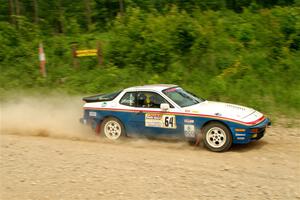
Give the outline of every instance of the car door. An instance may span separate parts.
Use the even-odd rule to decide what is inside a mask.
[[[136,94],[136,112],[130,120],[133,125],[134,123],[136,134],[143,135],[149,137],[176,137],[181,133],[178,130],[178,117],[174,113],[175,107],[171,104],[159,94],[155,92],[149,91],[138,91]],[[167,111],[162,111],[160,107],[160,103],[167,103],[170,105],[170,109]]]

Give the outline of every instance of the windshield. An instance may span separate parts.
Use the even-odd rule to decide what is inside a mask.
[[[181,88],[177,88],[179,87],[175,88],[170,88],[163,91],[163,93],[171,99],[177,104],[181,107],[185,107],[193,105],[200,103],[204,101],[203,99],[199,98],[192,94],[185,91]]]

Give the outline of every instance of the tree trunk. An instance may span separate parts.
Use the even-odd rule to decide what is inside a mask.
[[[33,0],[33,5],[34,3],[33,7],[34,5],[34,20],[35,24],[38,24],[39,23],[38,8],[38,4],[37,0]]]
[[[16,15],[19,16],[20,16],[20,7],[19,0],[15,0],[15,1]]]
[[[20,9],[20,5],[19,0],[15,0],[15,15],[16,27],[18,28],[19,27],[19,23]]]
[[[84,0],[85,4],[85,13],[86,15],[87,29],[89,32],[90,28],[92,22],[91,17],[91,13],[90,0]]]
[[[14,9],[15,5],[14,7],[14,1],[13,0],[9,0],[9,10],[10,20],[11,24],[16,24],[15,17],[15,7]]]
[[[123,16],[124,16],[124,0],[119,0],[120,10],[120,15]]]
[[[59,8],[59,33],[65,33],[65,26],[64,21],[65,23],[64,16],[64,10],[62,6],[62,0],[60,0],[59,3],[58,8],[59,6],[58,10]]]

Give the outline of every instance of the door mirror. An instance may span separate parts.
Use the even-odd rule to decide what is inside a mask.
[[[161,103],[160,106],[161,110],[166,111],[168,111],[170,109],[170,105],[167,103]]]

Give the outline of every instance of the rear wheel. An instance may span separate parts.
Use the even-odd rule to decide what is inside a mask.
[[[213,123],[210,123],[203,128],[203,140],[205,145],[209,150],[217,152],[220,152],[228,150],[231,147],[232,143],[232,136],[230,130],[224,125],[220,123],[216,122],[211,122]]]
[[[117,119],[112,117],[111,117],[104,119],[104,120],[101,124],[101,133],[106,137],[111,140],[117,140],[124,136],[125,136],[125,132],[123,124]]]

